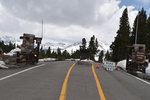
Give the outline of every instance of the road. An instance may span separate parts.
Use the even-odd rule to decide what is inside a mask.
[[[92,69],[92,64],[88,65],[79,65],[81,64],[72,65],[76,62],[72,61],[61,61],[57,62],[44,62],[32,67],[15,68],[11,69],[0,69],[0,100],[150,100],[150,84],[146,83],[125,72],[120,70],[118,71],[112,71],[112,72],[104,70],[101,66],[101,64],[99,69],[96,69],[96,63],[94,63],[93,68],[95,69]]]

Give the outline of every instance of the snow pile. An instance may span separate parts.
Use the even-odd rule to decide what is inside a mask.
[[[75,61],[79,61],[81,59],[75,59]]]
[[[150,64],[149,62],[148,66],[145,71],[147,75],[148,73],[150,76]]]
[[[7,67],[6,67],[4,62],[2,61],[0,61],[0,68],[9,68]]]
[[[88,63],[88,65],[94,62],[94,61],[87,59],[83,60],[76,61],[78,62],[76,63],[83,65],[87,65]]]
[[[53,58],[43,58],[45,59],[40,59],[38,60],[42,62],[43,60],[43,62],[50,61],[55,61],[57,59]]]
[[[12,50],[8,53],[4,55],[14,56],[13,55],[15,54],[17,54],[15,53],[21,51],[21,49],[20,48],[16,48]]]
[[[95,62],[92,60],[84,59],[86,60],[80,60],[83,62]]]
[[[94,59],[96,60],[94,61],[98,61],[99,59],[99,55],[95,55]]]
[[[122,68],[122,69],[126,70],[126,60],[123,60],[119,62],[118,61],[117,66]]]

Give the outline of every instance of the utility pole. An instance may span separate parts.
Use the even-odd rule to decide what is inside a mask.
[[[43,18],[42,20],[42,40],[43,38]]]
[[[138,26],[139,16],[139,11],[137,17],[137,21],[136,25],[137,23],[136,27],[136,31],[135,40],[135,44],[137,44],[137,37],[138,33],[137,35],[138,30]]]

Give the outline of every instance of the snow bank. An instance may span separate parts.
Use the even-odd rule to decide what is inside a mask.
[[[117,64],[117,66],[122,68],[122,69],[126,70],[126,60],[121,60],[123,61],[119,61]]]
[[[12,50],[8,53],[4,55],[7,55],[12,56],[17,52],[21,51],[21,49],[20,48],[16,48]]]
[[[75,61],[79,61],[81,59],[75,59]]]
[[[53,58],[45,58],[43,59],[39,59],[39,61],[46,61],[44,62],[49,61],[55,61],[57,59]]]
[[[86,59],[84,60],[80,60],[83,62],[94,62],[94,61]]]
[[[92,63],[93,61],[94,63],[94,61],[86,59],[85,60],[81,60],[77,61],[78,64],[83,65],[88,65]]]
[[[97,55],[96,54],[94,58],[96,62],[97,61],[99,60],[99,56]]]
[[[4,62],[2,61],[0,61],[0,68],[9,68],[7,67],[6,67]]]
[[[145,73],[150,75],[150,64],[149,62],[147,69],[146,67]]]

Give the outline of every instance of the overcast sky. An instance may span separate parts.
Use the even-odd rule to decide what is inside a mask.
[[[44,36],[43,43],[48,42],[60,42],[73,43],[79,41],[83,38],[89,39],[92,35],[94,35],[100,40],[110,45],[116,35],[116,31],[118,30],[119,26],[119,20],[122,14],[123,10],[127,7],[128,9],[130,25],[131,27],[133,24],[133,22],[138,11],[139,10],[143,7],[144,7],[149,14],[150,10],[148,7],[150,6],[150,0],[0,0],[0,37],[5,35],[15,37],[13,38],[19,39],[19,36],[23,34],[24,33],[32,33],[36,35],[37,36],[41,36],[41,23],[43,18],[44,24]]]

